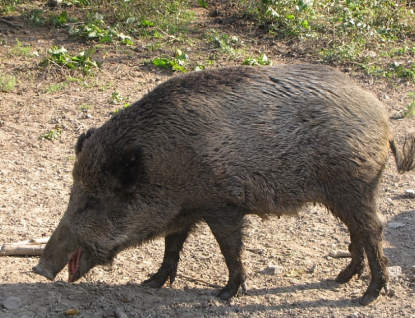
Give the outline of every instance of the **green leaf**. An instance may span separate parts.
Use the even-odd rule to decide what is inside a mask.
[[[166,58],[157,58],[153,60],[153,64],[158,67],[163,68],[170,68],[172,67],[172,63],[170,59]]]

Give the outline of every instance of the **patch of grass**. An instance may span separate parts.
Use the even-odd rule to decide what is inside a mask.
[[[32,48],[30,45],[26,46],[23,46],[21,42],[17,39],[16,40],[16,45],[15,45],[10,49],[9,54],[11,56],[25,56],[27,57],[34,56],[34,53],[32,52]]]
[[[57,139],[61,136],[62,128],[63,127],[57,126],[53,127],[55,128],[48,131],[44,134],[43,134],[39,137],[42,139],[50,140],[51,141]]]
[[[55,83],[48,86],[45,91],[49,93],[55,93],[55,92],[63,90],[68,84],[67,82],[63,82],[59,83]]]
[[[410,96],[412,99],[412,101],[404,107],[406,108],[403,115],[404,118],[413,117],[415,117],[415,93],[411,93]]]
[[[124,99],[119,92],[114,91],[111,95],[111,102],[114,104],[120,104],[120,102]]]
[[[97,40],[101,43],[111,43],[116,40],[123,44],[128,45],[132,45],[133,43],[130,36],[128,36],[118,31],[117,27],[110,27],[105,25],[104,18],[104,14],[96,13],[90,17],[88,22],[84,24],[77,25],[73,25],[68,28],[68,33],[74,36],[78,36],[90,40]]]
[[[65,67],[72,70],[80,70],[85,75],[90,74],[98,69],[99,65],[96,61],[92,60],[92,57],[95,52],[95,48],[91,48],[83,52],[76,56],[71,56],[64,47],[59,48],[57,47],[52,47],[48,52],[48,57],[39,64],[44,65],[56,65],[60,66]]]
[[[123,107],[117,109],[113,111],[113,114],[117,114],[118,113],[126,108],[130,107],[132,105],[129,103],[124,103]]]
[[[260,26],[268,30],[273,35],[289,42],[294,40],[302,43],[307,49],[307,55],[322,59],[327,64],[351,64],[366,69],[373,68],[378,75],[405,77],[413,82],[411,67],[407,66],[391,70],[389,66],[395,62],[402,64],[408,63],[408,59],[413,57],[415,53],[414,45],[415,23],[415,8],[410,2],[402,0],[391,1],[385,0],[372,1],[364,0],[331,1],[327,0],[242,0],[238,2],[239,8],[246,18],[254,21]]]
[[[252,66],[263,65],[261,66],[268,65],[272,65],[272,61],[268,59],[268,57],[263,53],[262,53],[259,58],[254,58],[250,57],[246,59],[243,61],[243,65],[248,65]]]
[[[84,112],[93,108],[93,106],[88,104],[86,104],[81,106],[80,105],[79,110]]]
[[[245,43],[237,36],[235,35],[228,35],[224,33],[215,31],[210,32],[210,41],[222,52],[229,55],[233,56],[239,53],[240,53],[238,49]]]
[[[204,8],[208,9],[209,6],[206,0],[198,0],[197,2],[199,6],[203,7]]]
[[[14,90],[16,85],[16,77],[12,75],[8,75],[4,74],[0,71],[0,91],[5,92],[10,92]]]

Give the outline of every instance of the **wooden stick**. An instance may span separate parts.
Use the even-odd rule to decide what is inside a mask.
[[[22,28],[22,26],[14,24],[15,23],[10,22],[7,20],[0,18],[0,23],[5,24],[10,27],[17,28]]]
[[[11,243],[7,243],[5,244],[12,245],[19,245],[36,244],[46,244],[50,238],[51,237],[43,237],[45,238],[32,239],[25,241],[15,242]]]
[[[1,245],[0,252],[0,256],[38,256],[42,255],[45,247],[45,244],[27,244],[17,245],[16,243],[6,244],[8,243]]]

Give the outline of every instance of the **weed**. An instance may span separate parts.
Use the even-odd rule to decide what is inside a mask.
[[[268,59],[266,55],[263,52],[258,59],[252,58],[250,57],[246,59],[243,61],[243,65],[249,65],[253,66],[260,65],[264,66],[265,65],[272,65],[272,61]]]
[[[111,94],[111,102],[114,104],[118,104],[124,99],[121,96],[121,94],[115,91]]]
[[[237,48],[241,47],[244,43],[239,38],[239,37],[234,35],[232,36],[227,35],[227,34],[215,31],[211,31],[210,39],[219,50],[224,53],[231,55],[236,55],[238,52]]]
[[[66,23],[71,22],[76,22],[76,19],[70,18],[67,13],[66,11],[61,11],[63,12],[59,15],[54,15],[49,18],[49,24],[55,27],[64,27]]]
[[[92,109],[93,106],[88,104],[86,104],[79,107],[79,109],[80,111],[85,112],[90,109]]]
[[[111,43],[115,40],[117,40],[122,44],[129,45],[133,44],[131,37],[125,35],[121,32],[118,31],[116,27],[106,27],[104,21],[104,15],[96,13],[90,17],[90,22],[84,24],[78,25],[73,25],[68,28],[68,33],[74,36],[78,36],[90,40],[97,40],[101,43]]]
[[[200,6],[204,8],[208,9],[208,7],[209,7],[207,2],[205,1],[207,0],[199,0],[197,1],[199,5]]]
[[[53,127],[55,128],[48,131],[40,136],[41,139],[54,140],[60,137],[62,131],[62,127],[58,126]]]
[[[412,101],[404,107],[406,108],[404,112],[403,117],[407,118],[410,117],[415,117],[415,93],[411,93],[410,96],[411,98],[412,96]]]
[[[13,91],[16,85],[16,80],[15,76],[11,75],[7,75],[3,74],[0,70],[0,91],[5,92],[9,92]]]
[[[46,92],[51,93],[55,93],[55,92],[63,90],[68,84],[65,82],[60,82],[62,83],[57,83],[49,85],[46,89]]]
[[[13,46],[9,52],[9,55],[12,56],[24,56],[29,57],[34,55],[32,51],[32,47],[30,45],[28,46],[23,46],[21,42],[17,39],[16,40],[17,44]]]
[[[132,105],[129,103],[124,103],[123,107],[117,109],[113,111],[113,114],[117,114],[118,113],[126,108],[127,108]]]
[[[91,48],[83,52],[76,56],[70,56],[67,51],[64,47],[58,48],[53,46],[48,52],[47,58],[42,61],[40,65],[49,65],[54,64],[66,67],[66,68],[75,70],[76,69],[81,70],[85,75],[90,73],[98,68],[99,64],[91,59],[92,55],[95,53],[95,49]]]
[[[187,54],[183,53],[181,50],[177,49],[175,52],[175,57],[174,59],[168,58],[162,58],[160,57],[153,60],[152,63],[156,66],[160,68],[170,69],[176,71],[182,72],[186,72],[187,71],[186,66],[186,62],[188,58]]]

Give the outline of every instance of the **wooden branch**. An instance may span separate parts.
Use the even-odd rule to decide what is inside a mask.
[[[1,245],[0,250],[0,256],[38,256],[42,255],[45,247],[45,243],[47,243],[50,237],[44,237],[46,238],[33,239],[25,241],[10,243],[6,243]]]
[[[0,18],[0,23],[6,24],[8,26],[14,28],[22,28],[22,26],[18,25],[15,24],[5,19]]]
[[[44,250],[45,246],[44,244],[39,245],[31,244],[24,245],[8,244],[3,244],[0,249],[0,256],[38,256],[42,255]]]

